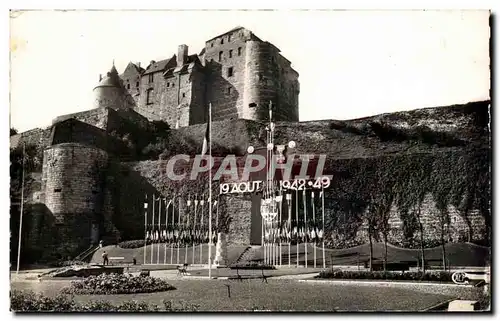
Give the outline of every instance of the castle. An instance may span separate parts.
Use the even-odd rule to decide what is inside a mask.
[[[212,120],[238,119],[261,120],[267,119],[269,102],[273,101],[275,120],[281,121],[299,121],[298,98],[300,90],[297,73],[291,66],[291,62],[281,55],[279,49],[272,44],[260,39],[250,31],[242,27],[238,27],[204,42],[205,46],[199,54],[189,54],[187,45],[179,45],[177,54],[160,61],[153,61],[144,69],[139,64],[129,63],[121,75],[114,66],[103,79],[100,75],[99,83],[94,89],[94,107],[131,108],[148,119],[166,121],[173,129],[206,122],[208,104],[212,104]]]

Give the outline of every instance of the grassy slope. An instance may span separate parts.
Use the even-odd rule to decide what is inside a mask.
[[[411,135],[416,134],[416,130],[424,127],[433,132],[446,134],[453,139],[467,144],[473,141],[487,143],[487,138],[482,131],[487,124],[488,106],[489,102],[479,102],[463,105],[420,109],[409,111],[384,114],[358,119],[342,121],[333,120],[310,121],[297,123],[285,122],[277,122],[276,127],[275,141],[284,143],[293,139],[297,144],[297,153],[316,153],[325,152],[334,158],[348,158],[367,157],[405,153],[431,152],[436,149],[447,149],[460,146],[437,146],[433,144],[419,144],[419,139],[414,137],[403,137],[395,140],[382,138],[377,124],[383,124],[395,129],[405,130]],[[214,122],[212,128],[212,136],[213,144],[230,148],[238,148],[244,152],[249,145],[264,146],[266,141],[265,123],[240,119],[236,120]],[[187,137],[195,144],[201,145],[207,127],[203,124],[179,129],[175,134]]]
[[[447,259],[452,266],[485,266],[490,260],[490,248],[483,247],[471,244],[452,244],[446,244]],[[351,248],[335,250],[331,249],[325,249],[326,265],[355,265],[369,259],[369,248],[368,243]],[[110,257],[124,257],[123,262],[132,262],[132,258],[136,257],[138,265],[143,263],[144,248],[130,249],[124,249],[113,246],[107,246],[94,253],[91,262],[102,263],[101,252],[106,251]],[[419,249],[405,249],[388,245],[388,263],[406,261],[415,262],[420,256]],[[425,249],[426,260],[429,260],[431,265],[440,265],[442,257],[441,246]],[[228,262],[234,262],[246,248],[246,246],[228,246]],[[203,247],[203,256],[200,262],[200,249],[197,245],[194,251],[196,264],[208,262],[208,248],[206,243]],[[374,243],[374,260],[383,260],[384,254],[384,243]],[[171,249],[167,246],[166,263],[177,263],[177,248],[173,249],[173,258],[171,262]],[[258,261],[263,259],[263,249],[253,249],[253,255],[248,259]],[[282,245],[282,265],[288,265],[288,245]],[[297,264],[297,246],[290,246],[290,252],[291,264]],[[304,264],[305,258],[305,247],[302,243],[299,247],[299,258],[300,264]],[[310,243],[307,248],[309,264],[313,265],[314,249]],[[319,246],[316,250],[317,264],[321,265],[323,260],[322,250]],[[184,247],[179,249],[179,263],[184,263],[186,251]],[[193,247],[188,247],[187,252],[187,263],[192,264]],[[160,244],[159,262],[164,263],[164,245]],[[151,259],[151,245],[146,247],[147,255],[146,263],[149,264]],[[157,262],[158,254],[157,245],[154,245],[153,263]],[[211,251],[215,256],[215,247]]]

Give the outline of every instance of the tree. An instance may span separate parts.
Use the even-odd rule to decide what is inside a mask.
[[[10,128],[10,136],[12,136],[18,134],[18,130],[14,128]]]
[[[373,237],[375,236],[378,217],[377,218],[378,213],[374,200],[373,196],[372,199],[368,207],[368,212],[366,216],[368,224],[368,233],[369,245],[370,253],[369,264],[370,272],[374,271],[373,270]]]
[[[384,273],[387,269],[387,259],[388,255],[387,252],[388,236],[390,228],[388,223],[391,206],[394,198],[394,195],[392,191],[386,191],[379,196],[375,201],[374,206],[374,210],[375,210],[378,223],[378,228],[381,232],[383,237],[384,243],[384,258],[383,265]]]

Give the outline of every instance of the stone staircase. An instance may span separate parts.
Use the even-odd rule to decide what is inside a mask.
[[[256,255],[256,252],[260,252],[261,250],[261,246],[249,246],[243,251],[236,261],[235,261],[231,264],[244,264],[244,263],[253,261]]]

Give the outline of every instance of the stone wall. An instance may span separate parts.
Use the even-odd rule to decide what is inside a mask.
[[[81,112],[63,115],[57,117],[53,120],[53,124],[67,120],[73,118],[80,121],[94,126],[103,130],[107,130],[110,111],[110,108],[106,107],[100,107],[102,108],[97,108]]]
[[[104,218],[103,214],[106,194],[105,178],[108,167],[108,156],[105,151],[92,147],[71,143],[51,146],[44,153],[42,184],[45,192],[45,205],[48,211],[53,217],[60,243],[60,251],[73,255],[89,246],[92,241],[97,242],[103,232]],[[91,231],[93,224],[96,230],[94,235]]]
[[[190,81],[191,87],[190,91],[190,95],[189,112],[181,111],[180,116],[181,117],[179,121],[181,127],[195,124],[206,123],[208,120],[208,102],[206,98],[207,82],[207,77],[203,70],[198,67],[191,70]],[[188,117],[187,121],[182,118],[187,115]]]
[[[238,30],[237,31],[226,33],[205,43],[205,59],[209,77],[209,83],[207,87],[207,100],[212,103],[212,119],[216,120],[246,118],[243,114],[244,106],[243,97],[245,78],[245,73],[247,61],[245,56],[246,48],[246,42],[251,36],[247,30]],[[229,73],[232,68],[232,74]]]
[[[229,219],[227,234],[227,239],[228,245],[250,245],[251,227],[251,218],[252,200],[250,195],[235,195],[233,196],[228,195],[221,197],[223,205],[222,207],[224,212],[219,215],[230,218]]]
[[[138,105],[141,107],[139,112],[150,119],[150,115],[158,117],[163,120],[167,115],[166,108],[173,108],[170,104],[178,89],[178,83],[171,80],[167,80],[163,75],[164,71],[170,68],[174,68],[176,64],[176,59],[170,58],[163,70],[145,74],[142,75],[140,85],[140,93]],[[152,80],[151,82],[150,76],[152,74]],[[148,99],[148,91],[149,93],[149,102]],[[177,107],[178,103],[173,106]]]
[[[486,234],[485,227],[486,225],[484,217],[480,214],[478,210],[471,210],[465,218],[453,205],[448,205],[446,213],[442,213],[437,209],[436,204],[431,194],[427,194],[424,199],[420,207],[419,213],[418,208],[413,208],[412,211],[416,216],[420,213],[423,232],[423,239],[426,246],[441,243],[441,236],[445,242],[464,242],[479,241],[483,240]],[[418,228],[412,231],[410,238],[405,238],[404,231],[404,223],[401,217],[401,213],[398,209],[396,205],[393,204],[389,213],[388,226],[388,243],[401,246],[409,242],[416,244],[420,244],[420,231]],[[368,242],[368,223],[364,219],[356,232],[356,242],[360,244]],[[375,240],[383,241],[383,234],[380,230]],[[468,236],[469,232],[472,237],[470,240]],[[367,212],[365,210],[365,217]]]

